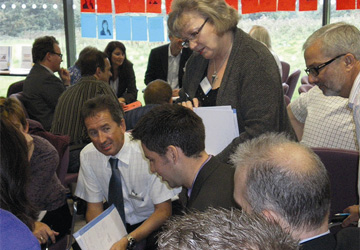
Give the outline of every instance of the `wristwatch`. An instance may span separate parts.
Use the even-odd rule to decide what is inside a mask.
[[[131,250],[135,249],[136,243],[136,239],[129,234],[125,237],[127,237],[128,243],[127,250]]]

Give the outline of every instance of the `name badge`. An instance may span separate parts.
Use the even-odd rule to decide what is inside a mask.
[[[132,192],[128,194],[128,197],[132,199],[134,199],[140,201],[144,201],[144,198],[140,196],[136,193],[133,191]]]
[[[205,95],[207,95],[210,91],[212,88],[211,84],[210,83],[207,78],[208,77],[203,77],[205,78],[201,81],[200,85]]]

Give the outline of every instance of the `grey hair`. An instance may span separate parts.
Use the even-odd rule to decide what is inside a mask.
[[[301,230],[312,230],[321,226],[328,216],[330,208],[330,181],[326,169],[318,156],[309,148],[299,143],[290,140],[288,136],[283,133],[279,134],[273,133],[266,133],[254,139],[241,144],[231,158],[232,163],[236,166],[236,171],[246,171],[246,180],[244,185],[246,188],[244,197],[255,212],[260,213],[266,210],[275,212],[285,219],[292,229]]]
[[[247,249],[270,250],[287,250],[298,249],[298,242],[291,238],[289,234],[284,232],[278,224],[272,221],[268,221],[264,217],[254,213],[248,214],[238,209],[233,209],[229,210],[221,208],[217,209],[213,208],[209,208],[204,212],[193,211],[182,216],[175,216],[166,222],[163,228],[163,232],[159,235],[158,246],[158,250],[191,250],[206,249],[210,250],[227,249],[236,249],[243,250]]]
[[[353,25],[348,24],[344,22],[339,22],[324,26],[319,29],[312,34],[306,41],[303,46],[304,51],[316,42],[321,41],[322,43],[321,51],[324,56],[333,57],[343,54],[350,53],[354,55],[357,60],[360,60],[360,30]]]
[[[198,13],[201,16],[205,18],[203,19],[209,18],[209,23],[213,24],[218,35],[222,35],[227,31],[236,29],[240,17],[237,11],[226,3],[224,0],[174,0],[171,5],[171,11],[168,17],[168,28],[172,34],[173,34],[180,39],[185,20],[183,20],[183,13],[190,12]]]

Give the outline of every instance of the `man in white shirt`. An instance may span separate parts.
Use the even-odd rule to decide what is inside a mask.
[[[325,95],[330,96],[340,96],[345,98],[349,98],[349,107],[353,110],[353,114],[356,127],[358,143],[360,140],[360,61],[360,31],[355,26],[341,22],[327,25],[314,32],[306,41],[303,46],[305,62],[307,67],[306,72],[309,76],[309,82],[318,85]],[[351,216],[345,221],[344,225],[348,225],[351,221],[359,220],[359,206],[356,205],[346,208],[346,212],[351,212]],[[360,177],[358,187],[360,191]]]
[[[356,137],[356,130],[352,111],[348,105],[349,99],[338,96],[325,96],[316,85],[307,92],[302,94],[296,99],[291,102],[287,107],[288,116],[299,141],[304,144],[310,147],[319,147],[341,149],[358,151],[359,149]]]
[[[124,250],[129,247],[132,249],[134,242],[141,244],[151,233],[159,228],[171,214],[171,198],[175,196],[180,190],[177,191],[169,189],[156,175],[150,173],[149,168],[149,164],[144,155],[139,141],[131,141],[131,134],[125,133],[126,127],[124,119],[124,114],[119,103],[108,96],[102,95],[89,100],[83,105],[82,114],[87,131],[92,143],[88,144],[82,151],[80,155],[80,160],[81,164],[77,186],[75,194],[79,197],[87,201],[88,205],[86,213],[86,220],[90,221],[103,212],[103,200],[116,205],[117,200],[113,202],[109,202],[110,196],[110,192],[123,195],[123,203],[122,208],[117,206],[120,214],[122,209],[127,230],[129,234],[113,245],[112,250],[119,249]],[[110,166],[109,158],[118,159],[115,168],[120,171],[121,183],[121,190],[113,189],[109,189],[113,176],[114,166]]]
[[[264,134],[254,139],[241,144],[231,158],[233,163],[236,167],[234,197],[236,202],[247,212],[254,212],[263,215],[270,220],[276,221],[283,229],[291,234],[294,239],[299,241],[302,250],[335,249],[359,249],[358,228],[349,228],[336,237],[328,231],[328,221],[330,209],[330,181],[325,168],[319,157],[310,149],[304,145],[290,140],[283,134],[271,134]],[[352,246],[351,248],[341,248],[341,246],[350,242]]]

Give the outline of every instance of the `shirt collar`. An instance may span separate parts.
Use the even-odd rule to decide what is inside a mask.
[[[177,56],[172,55],[170,46],[172,45],[170,44],[169,43],[168,50],[168,56],[170,57],[177,58],[175,57],[181,56],[182,52],[182,48],[180,52]]]
[[[190,189],[188,189],[187,194],[189,198],[191,195],[192,190],[195,182],[197,178],[197,177],[201,170],[207,162],[211,159],[212,155],[209,155],[207,159],[205,161],[201,166],[194,179],[192,185]]]
[[[299,244],[302,244],[311,240],[321,237],[330,233],[330,232],[328,229],[327,231],[321,234],[308,238],[300,241]]]
[[[129,134],[126,132],[125,131],[124,138],[124,143],[121,149],[114,157],[112,156],[108,156],[108,159],[112,158],[111,157],[119,159],[119,161],[120,161],[128,166],[130,161],[130,148],[128,144],[129,144],[129,139],[130,141]]]
[[[353,105],[356,97],[360,91],[360,72],[359,72],[354,82],[350,93],[349,100],[349,105],[351,109]]]
[[[43,67],[49,71],[50,73],[54,74],[54,72],[49,68],[44,65],[39,63],[39,65]]]

